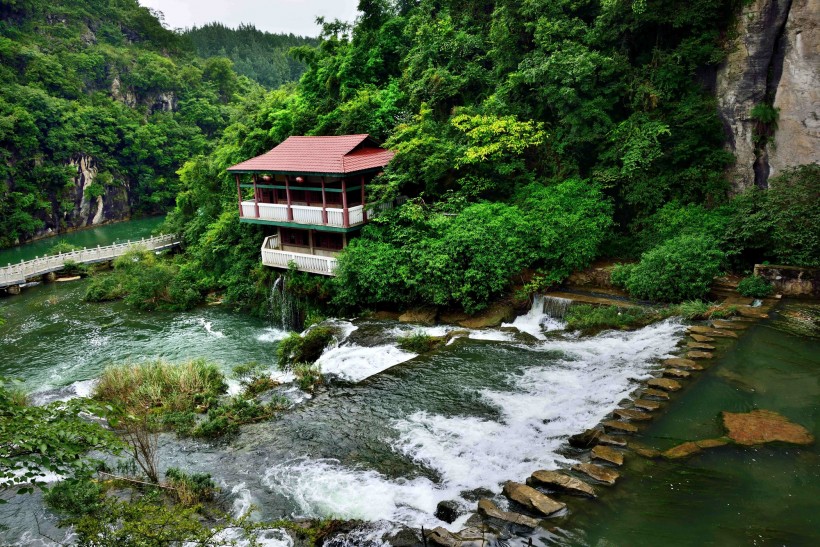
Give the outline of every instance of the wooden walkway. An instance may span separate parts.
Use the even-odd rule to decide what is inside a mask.
[[[166,234],[140,240],[110,245],[105,247],[87,248],[70,252],[41,257],[0,268],[0,288],[5,288],[22,285],[30,279],[53,272],[62,270],[68,261],[80,264],[89,264],[111,260],[124,254],[129,250],[140,248],[152,251],[159,251],[177,246],[180,242],[178,236],[171,234]]]

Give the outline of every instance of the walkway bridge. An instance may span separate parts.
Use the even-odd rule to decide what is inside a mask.
[[[172,248],[180,244],[179,238],[173,234],[166,234],[139,240],[115,244],[103,247],[89,248],[63,253],[41,257],[0,268],[0,289],[5,288],[11,292],[13,287],[17,287],[34,278],[64,269],[67,262],[72,262],[78,264],[90,264],[113,260],[131,250],[140,248],[151,251],[159,251]]]

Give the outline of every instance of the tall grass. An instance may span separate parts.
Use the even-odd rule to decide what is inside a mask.
[[[124,365],[107,368],[99,379],[93,395],[95,399],[118,405],[130,412],[140,414],[153,411],[182,412],[206,408],[215,401],[219,394],[224,393],[227,388],[223,375],[215,365],[200,359],[180,364],[171,364],[160,361],[155,361],[133,365]]]

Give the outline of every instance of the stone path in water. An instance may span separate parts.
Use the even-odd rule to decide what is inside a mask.
[[[757,320],[768,317],[767,313],[778,303],[777,299],[765,299],[760,307],[751,307],[747,301],[733,297],[731,304],[737,306],[737,316],[729,320],[710,320],[710,326],[697,325],[687,328],[688,339],[682,349],[685,355],[663,360],[659,376],[648,380],[643,387],[637,390],[632,401],[613,411],[611,419],[605,419],[598,427],[570,437],[569,442],[575,448],[588,450],[589,461],[578,463],[565,471],[535,470],[524,484],[511,481],[505,484],[503,493],[511,502],[511,507],[522,511],[502,510],[489,498],[479,500],[477,511],[466,522],[466,527],[455,534],[442,527],[424,533],[429,544],[447,547],[481,547],[493,544],[502,532],[508,535],[525,534],[553,518],[568,515],[567,504],[549,496],[569,496],[593,499],[599,497],[593,484],[609,487],[616,485],[621,475],[615,468],[622,466],[630,452],[640,457],[676,459],[688,457],[703,450],[730,444],[758,444],[764,442],[781,441],[805,444],[815,441],[807,430],[770,411],[755,411],[744,414],[723,413],[722,417],[727,433],[727,437],[686,442],[663,452],[629,441],[630,436],[640,431],[640,427],[653,419],[653,413],[662,409],[672,393],[682,390],[686,383],[708,367],[716,349],[714,343],[721,339],[732,342]]]

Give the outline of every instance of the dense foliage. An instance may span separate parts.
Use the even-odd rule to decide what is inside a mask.
[[[235,72],[258,82],[268,88],[275,89],[286,83],[297,81],[305,70],[305,64],[288,54],[291,47],[315,46],[318,41],[314,38],[301,37],[290,34],[275,34],[261,31],[251,24],[242,24],[235,30],[216,22],[185,30],[182,34],[183,38],[189,41],[198,56],[205,58],[216,57],[224,57],[232,60]]]
[[[744,278],[740,281],[737,287],[737,292],[744,296],[758,298],[764,298],[770,296],[774,291],[773,285],[767,280],[759,276],[752,276]]]

